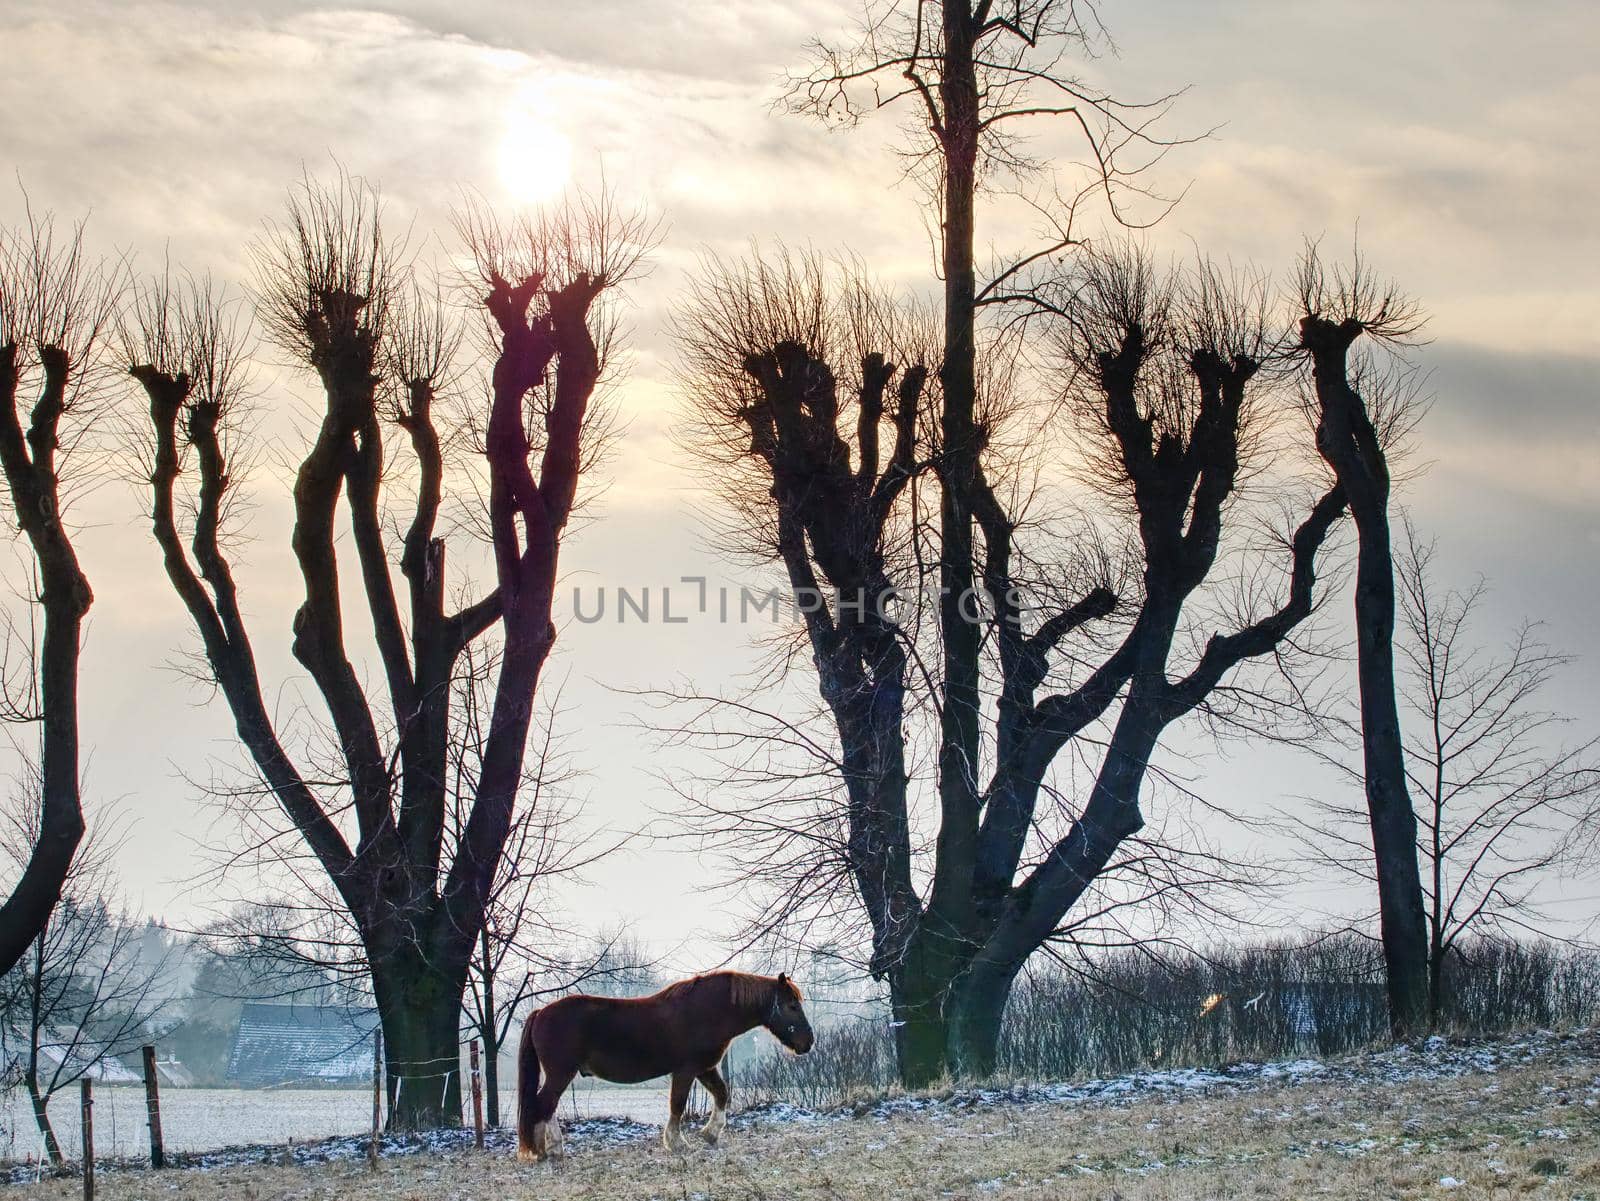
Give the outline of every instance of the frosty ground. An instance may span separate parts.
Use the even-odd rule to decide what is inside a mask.
[[[1338,1059],[1140,1073],[1108,1080],[888,1098],[821,1114],[778,1105],[739,1114],[721,1147],[670,1155],[656,1143],[657,1129],[625,1120],[581,1122],[569,1130],[567,1160],[531,1166],[515,1163],[503,1133],[480,1153],[455,1132],[388,1142],[378,1170],[366,1168],[362,1141],[342,1138],[291,1147],[242,1148],[188,1159],[188,1167],[163,1173],[101,1170],[100,1196],[107,1198],[401,1199],[614,1197],[872,1199],[906,1196],[1158,1199],[1216,1197],[1452,1197],[1600,1198],[1600,1031],[1476,1043],[1431,1042]],[[17,1184],[4,1192],[23,1201],[79,1196],[77,1180]]]

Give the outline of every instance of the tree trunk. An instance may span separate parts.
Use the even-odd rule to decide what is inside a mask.
[[[929,890],[926,919],[946,936],[959,936],[971,926],[979,805],[982,629],[975,611],[974,523],[972,497],[980,447],[974,417],[976,406],[976,277],[974,269],[976,166],[980,127],[978,86],[973,58],[975,27],[968,4],[950,1],[941,6],[945,43],[939,87],[944,128],[941,136],[944,206],[941,258],[944,280],[943,359],[938,370],[942,387],[940,493],[939,628],[943,649],[938,784],[941,811],[933,882]]]
[[[499,1102],[498,1066],[500,1047],[491,1037],[486,1037],[484,1041],[485,1053],[483,1068],[487,1110],[487,1123],[490,1128],[496,1128],[500,1125]]]
[[[1429,1009],[1429,942],[1417,853],[1417,823],[1407,790],[1394,679],[1393,638],[1395,611],[1392,558],[1386,512],[1382,521],[1363,521],[1358,510],[1357,521],[1360,544],[1356,593],[1356,614],[1366,790],[1378,880],[1381,921],[1392,1029],[1396,1037],[1406,1037],[1427,1026]]]
[[[1442,772],[1436,779],[1432,811],[1431,847],[1429,852],[1432,889],[1431,903],[1427,915],[1429,927],[1429,976],[1428,997],[1429,1029],[1437,1029],[1441,1023],[1444,997],[1443,974],[1445,957],[1448,949],[1445,937],[1444,884],[1443,806],[1441,800],[1445,794]],[[1444,754],[1442,746],[1435,763],[1443,764]]]
[[[45,926],[60,897],[85,828],[80,799],[79,761],[78,680],[82,625],[93,598],[60,515],[59,481],[55,467],[58,421],[65,411],[69,373],[77,367],[57,345],[39,348],[46,377],[25,437],[18,416],[18,345],[10,341],[0,346],[0,467],[5,475],[16,522],[27,535],[37,563],[43,626],[37,666],[41,804],[36,838],[24,871],[0,906],[0,975],[11,970]]]
[[[982,1079],[992,1077],[998,1068],[998,1045],[1004,1013],[1015,978],[1002,972],[971,973],[952,993],[950,1008],[949,1055],[955,1075],[962,1079]]]
[[[1000,1027],[1013,982],[1031,955],[1046,942],[1062,918],[1105,869],[1121,843],[1144,826],[1139,800],[1148,765],[1164,725],[1143,686],[1137,683],[1119,718],[1092,793],[1079,819],[1032,878],[1009,899],[996,926],[952,989],[947,1010],[950,1022],[950,1058],[954,1074],[966,1080],[992,1076],[996,1068]],[[1172,624],[1162,627],[1167,637],[1155,640],[1162,655],[1151,654],[1145,665],[1145,679],[1159,679]]]
[[[38,1084],[40,1041],[45,1018],[43,995],[44,991],[45,947],[49,927],[48,920],[44,928],[40,930],[32,948],[32,973],[29,982],[29,1032],[28,1055],[24,1081],[32,1103],[35,1120],[44,1139],[50,1163],[59,1165],[64,1160],[48,1114],[48,1098],[41,1095]]]
[[[59,900],[85,827],[74,784],[71,788],[44,787],[38,834],[23,874],[0,908],[0,975],[8,971],[20,960],[38,931],[45,925]],[[52,741],[48,730],[44,742]]]
[[[1429,967],[1429,1018],[1430,1028],[1437,1029],[1443,1018],[1444,989],[1443,982],[1444,961],[1447,950],[1443,946],[1435,945],[1430,956]]]
[[[943,1009],[943,1000],[948,988],[948,980],[942,980],[924,966],[907,964],[897,970],[891,979],[891,1010],[895,1028],[895,1043],[899,1075],[902,1086],[908,1089],[926,1089],[948,1077],[947,1051],[948,1028]]]
[[[36,1123],[45,1142],[48,1160],[54,1165],[62,1164],[63,1156],[48,1114],[48,1098],[41,1094],[38,1084],[39,1050],[43,1020],[44,951],[47,928],[40,931],[33,945],[33,970],[30,985],[30,1015],[28,1057],[24,1080],[31,1102]]]
[[[36,1074],[30,1070],[25,1081],[36,1123],[45,1143],[48,1160],[53,1165],[61,1165],[65,1160],[48,1114],[48,1099],[42,1096],[38,1087]]]
[[[1385,449],[1364,400],[1350,380],[1349,351],[1365,327],[1355,318],[1337,322],[1309,314],[1301,322],[1302,346],[1311,354],[1319,414],[1316,444],[1344,489],[1359,534],[1355,610],[1365,786],[1378,887],[1380,920],[1392,1032],[1405,1038],[1426,1026],[1429,1010],[1429,932],[1421,885],[1416,818],[1407,786],[1394,674],[1395,589],[1389,511],[1391,484]]]
[[[459,1014],[464,982],[428,965],[419,955],[395,955],[374,962],[372,974],[385,1043],[386,1094],[389,1107],[388,1130],[396,1132],[460,1126],[462,1097],[460,1073]]]
[[[492,1129],[499,1126],[498,1067],[499,1040],[498,1035],[499,1020],[495,997],[497,974],[489,926],[486,920],[479,933],[478,940],[481,962],[481,977],[482,1001],[479,1026],[479,1034],[484,1054],[483,1072],[487,1096],[487,1123]]]

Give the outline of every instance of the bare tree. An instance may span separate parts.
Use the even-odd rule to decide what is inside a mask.
[[[64,1158],[48,1112],[51,1097],[97,1071],[105,1060],[126,1054],[147,1040],[164,1007],[165,961],[151,962],[141,955],[142,924],[115,910],[116,881],[109,865],[122,846],[113,829],[90,830],[75,856],[60,902],[22,960],[0,979],[0,1039],[8,1059],[14,1058],[50,1163],[59,1164]],[[7,859],[17,867],[26,862],[30,847],[36,844],[42,807],[34,777],[5,815],[6,825],[0,841]]]
[[[1536,892],[1583,859],[1583,842],[1573,837],[1600,795],[1600,738],[1571,745],[1560,738],[1567,719],[1541,706],[1541,694],[1568,660],[1540,641],[1535,626],[1521,625],[1498,654],[1487,652],[1475,637],[1475,619],[1487,585],[1480,581],[1463,590],[1443,590],[1433,575],[1434,548],[1408,522],[1396,564],[1400,603],[1401,720],[1408,788],[1418,803],[1418,852],[1428,933],[1429,1021],[1436,1026],[1450,1011],[1448,964],[1474,935],[1547,934]],[[1366,813],[1343,804],[1323,803],[1323,820],[1306,833],[1305,844],[1322,864],[1375,882]],[[1362,746],[1359,716],[1334,714],[1345,750]],[[1356,783],[1364,774],[1346,755],[1325,757]]]
[[[858,41],[845,48],[817,45],[811,70],[792,79],[784,100],[790,110],[844,125],[904,100],[912,107],[907,151],[925,191],[943,287],[942,329],[933,341],[938,353],[912,356],[889,401],[893,347],[869,336],[861,349],[875,357],[832,364],[842,372],[862,363],[859,459],[846,518],[829,523],[856,547],[845,574],[848,586],[876,593],[879,532],[915,466],[938,476],[937,747],[941,867],[930,884],[925,923],[912,888],[898,801],[874,819],[853,801],[852,842],[868,909],[877,912],[873,969],[880,977],[901,961],[900,1061],[908,1082],[923,1083],[947,1066],[945,995],[967,962],[974,936],[964,913],[975,906],[981,816],[987,801],[979,767],[983,752],[983,629],[967,612],[980,587],[1010,586],[1013,530],[981,459],[993,432],[979,405],[983,385],[1006,374],[1005,366],[980,362],[980,312],[990,305],[1002,324],[1004,308],[1022,296],[1033,307],[1031,279],[1079,241],[1074,226],[1081,201],[1098,194],[1114,220],[1130,223],[1129,198],[1148,194],[1139,177],[1171,145],[1151,132],[1171,98],[1130,105],[1081,81],[1069,68],[1071,55],[1092,55],[1104,36],[1091,6],[1065,1],[886,0],[867,4]],[[858,767],[903,796],[904,754],[899,738],[883,736],[901,720],[908,669],[894,629],[869,618],[852,624],[841,644],[856,662],[838,679],[841,697],[870,681],[854,716],[840,719],[846,755],[873,760]],[[994,264],[981,284],[976,261],[978,198],[983,189],[1009,189],[1043,221],[1041,239]],[[1077,628],[1107,613],[1112,594],[1095,587],[1049,616],[1031,650],[1020,634],[1009,642],[1014,685],[1004,703],[1013,718],[1031,706],[1034,664]],[[1047,164],[1028,157],[1022,132],[1032,122],[1065,120],[1082,138],[1094,165],[1086,177],[1064,185]],[[920,414],[933,428],[938,451],[918,465],[898,456]],[[989,1022],[983,1030],[955,1036],[968,1071],[993,1063]],[[1026,816],[992,856],[984,906],[993,911],[1011,882],[1001,864]],[[797,567],[806,534],[796,527],[783,557],[794,588],[814,588],[816,569]],[[770,356],[763,370],[774,380],[788,370],[781,341],[745,347],[740,355]],[[880,464],[877,426],[888,415],[896,449]],[[829,449],[835,477],[850,474],[849,450]],[[837,675],[844,665],[816,650],[822,675]],[[1032,807],[1030,799],[1000,824],[1011,826]],[[941,933],[907,941],[913,927]],[[976,1005],[994,1004],[993,986]],[[981,533],[985,562],[974,553]]]
[[[398,1129],[460,1120],[458,1041],[461,997],[513,819],[538,681],[555,639],[552,611],[562,537],[579,492],[616,325],[608,297],[638,271],[654,226],[602,195],[504,226],[476,206],[460,222],[488,330],[488,395],[479,446],[488,502],[475,523],[489,534],[494,587],[470,604],[449,612],[441,511],[450,474],[441,415],[450,397],[456,339],[384,226],[377,192],[364,182],[344,175],[330,187],[307,181],[291,195],[287,218],[257,246],[257,309],[267,334],[322,385],[325,407],[295,479],[293,546],[305,596],[294,620],[292,649],[326,707],[331,755],[297,766],[266,704],[221,533],[222,507],[234,485],[226,434],[241,427],[246,392],[225,368],[240,353],[202,287],[177,292],[156,285],[144,293],[131,369],[148,395],[153,518],[169,577],[201,636],[210,674],[227,701],[256,770],[321,867],[360,939],[385,1037],[391,1122]],[[475,795],[448,860],[450,689],[463,650],[499,626],[500,652]],[[370,623],[387,704],[376,706],[350,654],[336,545],[342,500],[359,570],[362,617]],[[415,488],[402,532],[385,534],[386,428],[401,432]],[[187,467],[198,476],[187,548],[173,494]],[[398,560],[406,612],[393,578],[391,559]]]
[[[1316,554],[1345,509],[1338,485],[1308,496],[1297,527],[1251,543],[1238,518],[1243,477],[1258,468],[1283,400],[1266,368],[1277,353],[1262,279],[1232,276],[1206,263],[1165,275],[1135,250],[1084,251],[1072,276],[1034,288],[1047,375],[1029,381],[1046,396],[1061,391],[1073,439],[1134,557],[1127,572],[1108,571],[1102,545],[1070,517],[1051,518],[1027,485],[1028,447],[1052,446],[1038,424],[1006,437],[1030,407],[1010,393],[1020,374],[1009,332],[986,344],[980,456],[958,486],[948,478],[950,428],[913,321],[851,271],[833,288],[822,264],[804,259],[710,265],[678,322],[688,385],[698,410],[692,439],[714,462],[751,550],[781,565],[796,595],[839,750],[822,747],[847,793],[829,832],[787,822],[757,796],[747,828],[769,845],[760,862],[790,871],[790,894],[802,900],[827,893],[811,864],[844,864],[871,928],[871,972],[889,983],[903,1079],[921,1085],[945,1072],[992,1072],[1000,1017],[1013,980],[1145,825],[1139,799],[1162,731],[1203,705],[1225,716],[1260,700],[1224,681],[1249,658],[1293,655],[1290,635],[1313,611]],[[948,755],[956,693],[948,679],[947,558],[972,553],[971,541],[929,535],[916,518],[928,479],[963,489],[984,542],[959,610],[970,670],[988,674],[966,725],[992,712],[991,733],[956,773]],[[921,703],[937,725],[937,827],[919,830],[907,717]],[[1093,755],[1086,733],[1104,719],[1111,728],[1081,804],[1050,778],[1059,754]],[[939,571],[934,629],[946,666],[930,666],[920,593],[924,573]],[[745,771],[759,794],[775,781],[769,751],[751,750]],[[1043,558],[1038,527],[1055,525],[1054,544],[1078,542],[1077,557]],[[813,734],[780,723],[776,741],[805,752]],[[821,774],[811,774],[803,802],[828,795]],[[1120,617],[1120,636],[1096,639],[1095,626]]]
[[[43,930],[59,897],[84,828],[80,798],[77,693],[82,624],[93,598],[64,521],[73,479],[67,473],[98,413],[102,351],[121,293],[121,273],[92,259],[84,248],[81,225],[63,235],[50,217],[30,214],[24,227],[0,229],[0,468],[4,469],[13,518],[28,540],[33,570],[26,597],[42,614],[42,632],[36,648],[31,636],[19,647],[16,631],[8,626],[5,658],[0,667],[0,703],[5,721],[35,725],[42,803],[36,841],[0,909],[0,972],[11,969]],[[24,424],[23,403],[31,405]]]
[[[1383,375],[1353,350],[1363,337],[1376,344],[1403,342],[1417,333],[1422,323],[1416,304],[1376,279],[1358,256],[1351,267],[1325,271],[1314,245],[1306,251],[1299,274],[1300,348],[1309,364],[1317,447],[1345,490],[1358,534],[1355,610],[1365,783],[1378,891],[1391,1024],[1399,1037],[1421,1028],[1428,1019],[1428,931],[1417,852],[1417,821],[1407,785],[1394,667],[1395,588],[1389,505],[1391,489],[1390,452],[1421,413],[1415,392],[1405,386],[1405,376]]]

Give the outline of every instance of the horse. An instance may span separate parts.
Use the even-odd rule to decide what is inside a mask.
[[[563,1134],[556,1112],[561,1096],[578,1073],[616,1083],[637,1083],[670,1074],[670,1117],[663,1130],[663,1143],[669,1151],[682,1150],[681,1119],[692,1084],[698,1079],[713,1097],[714,1109],[699,1135],[714,1146],[725,1127],[730,1090],[718,1068],[733,1038],[762,1026],[790,1050],[805,1055],[814,1045],[814,1035],[802,1005],[802,993],[785,974],[772,977],[723,970],[678,981],[649,996],[625,999],[573,994],[535,1011],[524,1023],[518,1055],[518,1160],[529,1161],[563,1154]]]

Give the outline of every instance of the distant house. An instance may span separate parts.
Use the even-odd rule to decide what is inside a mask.
[[[99,1045],[84,1047],[71,1031],[46,1029],[40,1040],[38,1069],[41,1080],[47,1080],[58,1073],[65,1074],[67,1079],[86,1077],[102,1084],[126,1084],[140,1082],[141,1076]],[[27,1053],[28,1039],[26,1032],[16,1028],[0,1029],[0,1088],[13,1087],[21,1082]]]
[[[376,1010],[304,1005],[257,1003],[245,1003],[228,1062],[227,1080],[241,1087],[266,1087],[296,1084],[331,1084],[370,1080],[373,1060],[373,1032],[379,1022]]]
[[[194,1073],[183,1064],[174,1058],[169,1057],[164,1059],[158,1059],[156,1063],[157,1082],[164,1087],[194,1087],[197,1083]]]

